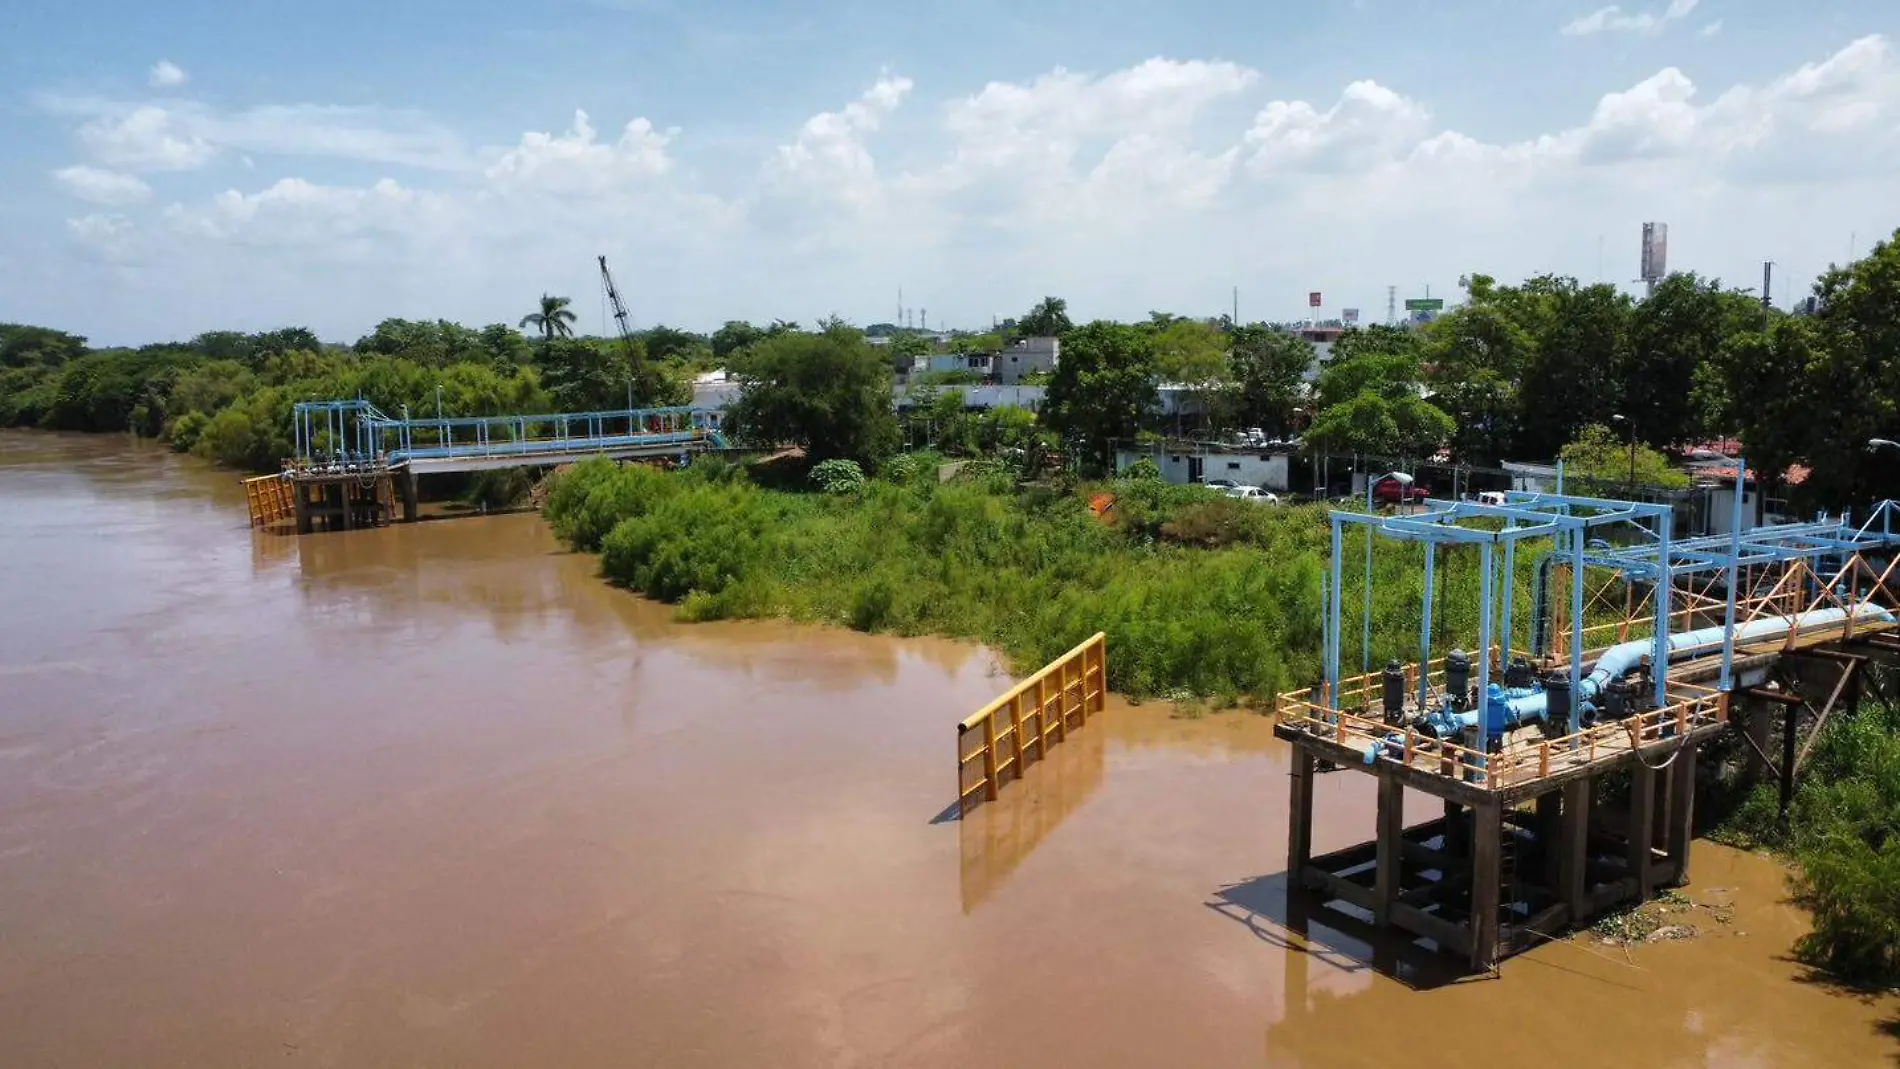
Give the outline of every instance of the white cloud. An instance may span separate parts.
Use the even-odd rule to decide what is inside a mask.
[[[1588,36],[1606,32],[1632,32],[1644,34],[1659,34],[1672,24],[1687,18],[1698,6],[1700,0],[1673,0],[1659,13],[1651,12],[1627,13],[1618,5],[1606,6],[1572,20],[1561,28],[1561,34],[1572,36]]]
[[[1646,218],[1667,218],[1697,267],[1723,275],[1727,249],[1743,264],[1765,243],[1792,262],[1817,234],[1854,228],[1900,165],[1900,71],[1886,39],[1872,35],[1765,82],[1706,90],[1676,66],[1577,104],[1570,120],[1515,140],[1490,140],[1441,125],[1425,103],[1367,76],[1318,103],[1257,93],[1260,74],[1229,62],[1156,59],[1102,74],[1055,70],[914,106],[921,87],[890,73],[759,147],[756,166],[697,172],[694,139],[655,116],[601,122],[581,111],[560,132],[527,131],[512,144],[478,149],[424,115],[314,106],[219,111],[188,103],[71,109],[93,161],[60,172],[60,184],[117,209],[68,222],[71,240],[127,278],[110,307],[140,310],[167,335],[209,328],[236,306],[262,326],[304,320],[330,336],[352,337],[386,315],[506,319],[523,293],[591,291],[594,255],[608,254],[639,318],[708,327],[728,317],[810,319],[831,311],[876,320],[899,280],[935,322],[982,324],[1048,291],[1067,295],[1080,315],[1202,310],[1230,285],[1289,299],[1318,288],[1376,306],[1386,278],[1451,279],[1474,268],[1507,277],[1546,269],[1591,274],[1598,236]],[[255,151],[257,165],[174,203],[140,206],[135,170],[177,168],[225,152],[233,163]],[[365,183],[325,182],[281,163],[294,157],[442,164]],[[93,291],[68,269],[45,272],[43,301]],[[1296,314],[1281,301],[1242,314]]]
[[[911,79],[885,74],[857,99],[838,111],[818,113],[805,122],[794,143],[777,146],[772,170],[780,180],[793,184],[830,189],[837,198],[848,201],[860,200],[877,194],[876,167],[866,141],[901,104],[914,87]]]
[[[97,162],[134,171],[192,170],[203,167],[225,151],[246,154],[336,158],[447,171],[479,169],[480,163],[458,134],[432,119],[415,113],[376,108],[321,105],[265,105],[226,112],[195,101],[125,102],[93,98],[42,97],[41,107],[56,114],[84,116],[87,120],[78,131],[81,144]]]
[[[136,176],[102,169],[86,165],[74,165],[53,172],[53,176],[68,193],[80,199],[104,205],[126,205],[143,201],[151,195],[151,188]]]
[[[189,80],[187,72],[169,60],[162,59],[153,65],[148,74],[148,84],[155,88],[173,88],[184,84]]]
[[[1712,38],[1720,34],[1724,25],[1723,20],[1717,19],[1702,27],[1698,32],[1698,36],[1702,38]]]
[[[485,170],[485,176],[499,185],[514,186],[538,185],[550,191],[579,191],[604,189],[612,185],[666,174],[674,165],[666,150],[678,130],[656,131],[649,120],[639,117],[627,123],[616,143],[600,142],[586,112],[576,110],[569,132],[559,135],[531,131]]]
[[[79,130],[80,141],[95,159],[108,165],[140,171],[190,170],[202,167],[216,155],[217,148],[204,138],[181,127],[174,119],[173,113],[162,107],[148,105],[136,107],[116,118],[99,117],[85,124]]]
[[[1431,133],[1430,115],[1422,105],[1368,79],[1350,83],[1337,103],[1323,113],[1305,101],[1272,101],[1258,114],[1244,139],[1253,149],[1250,163],[1257,172],[1296,170],[1323,172],[1377,166],[1402,157]]]

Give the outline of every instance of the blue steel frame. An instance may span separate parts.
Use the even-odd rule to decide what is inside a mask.
[[[1477,546],[1481,569],[1479,627],[1478,692],[1487,693],[1491,677],[1490,654],[1496,620],[1510,636],[1517,544],[1531,538],[1551,538],[1572,564],[1570,580],[1573,621],[1582,621],[1586,546],[1591,530],[1619,524],[1631,524],[1648,539],[1640,548],[1668,559],[1673,515],[1669,505],[1563,494],[1560,468],[1557,493],[1508,492],[1503,505],[1426,500],[1423,513],[1388,516],[1333,511],[1330,515],[1331,553],[1324,634],[1325,705],[1339,711],[1344,535],[1350,525],[1396,541],[1423,543],[1425,556],[1425,580],[1419,637],[1419,665],[1427,665],[1432,658],[1431,635],[1437,547]],[[1657,587],[1653,664],[1667,665],[1670,600],[1667,585]],[[1583,627],[1571,626],[1571,694],[1577,694],[1583,667]],[[1666,704],[1667,673],[1654,672],[1657,705]],[[1501,608],[1494,576],[1500,555],[1506,568]],[[1575,701],[1568,711],[1570,732],[1581,730]],[[1418,698],[1423,703],[1429,683],[1423,670],[1419,671]],[[1369,611],[1363,640],[1370,651]],[[1371,573],[1368,551],[1367,582]]]
[[[390,418],[366,400],[298,402],[294,412],[297,459],[304,464],[400,464],[410,460],[494,456],[528,456],[642,445],[686,445],[703,439],[722,449],[728,444],[718,429],[718,413],[684,406],[571,413],[438,418]],[[419,445],[417,431],[425,432]]]
[[[1424,514],[1388,516],[1331,512],[1331,565],[1324,594],[1327,605],[1324,634],[1326,708],[1339,711],[1342,559],[1345,528],[1354,524],[1394,540],[1424,543],[1424,593],[1420,628],[1417,700],[1424,705],[1429,685],[1423,666],[1429,664],[1437,546],[1476,545],[1481,549],[1479,694],[1488,692],[1493,620],[1500,617],[1509,655],[1516,546],[1526,538],[1552,537],[1554,553],[1570,565],[1571,616],[1569,662],[1571,694],[1577,695],[1582,674],[1585,571],[1592,567],[1617,571],[1630,580],[1649,582],[1654,588],[1654,697],[1657,707],[1666,706],[1669,623],[1677,579],[1721,570],[1726,578],[1725,630],[1718,690],[1732,690],[1739,571],[1743,567],[1848,556],[1900,544],[1895,524],[1899,503],[1882,500],[1858,528],[1846,515],[1832,519],[1823,514],[1811,522],[1742,529],[1746,463],[1738,464],[1729,534],[1673,541],[1673,513],[1667,505],[1562,494],[1563,472],[1559,464],[1556,494],[1507,492],[1504,505],[1426,501]],[[1587,538],[1591,529],[1626,522],[1642,532],[1634,544],[1614,548]],[[1494,550],[1502,544],[1505,574],[1501,606],[1494,597]],[[1569,714],[1569,732],[1581,729],[1574,697]],[[1363,632],[1369,671],[1370,608]],[[1371,574],[1369,536],[1366,578],[1369,590]]]

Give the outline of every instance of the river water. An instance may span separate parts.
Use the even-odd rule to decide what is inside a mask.
[[[1733,919],[1700,938],[1623,950],[1580,941],[1548,945],[1504,964],[1500,978],[1441,984],[1433,971],[1285,911],[1285,754],[1262,717],[1235,713],[1190,720],[1120,702],[969,820],[939,819],[954,795],[954,723],[1009,683],[980,648],[777,624],[689,625],[596,579],[591,559],[563,554],[535,515],[474,518],[300,539],[251,534],[235,477],[122,438],[0,434],[0,1066],[61,1066],[1208,1066],[1875,1066],[1895,1057],[1894,1002],[1860,1002],[1804,981],[1785,955],[1803,925],[1772,862],[1698,843],[1691,895],[1733,903]],[[1319,850],[1371,836],[1373,800],[1361,776],[1320,781]]]

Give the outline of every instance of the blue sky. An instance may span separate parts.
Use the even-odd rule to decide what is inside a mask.
[[[299,323],[348,341],[389,315],[511,322],[545,289],[575,296],[584,328],[599,330],[594,255],[610,255],[639,320],[708,329],[727,317],[891,319],[898,287],[936,323],[977,326],[1056,292],[1084,317],[1223,311],[1236,285],[1245,318],[1301,316],[1307,290],[1382,317],[1387,285],[1448,295],[1472,269],[1511,279],[1544,269],[1621,282],[1633,276],[1640,223],[1669,221],[1671,265],[1754,285],[1764,258],[1780,263],[1781,295],[1900,224],[1900,4],[1661,0],[1610,7],[1590,0],[1312,0],[1304,4],[960,3],[615,0],[133,4],[11,0],[0,28],[0,320],[48,323],[112,344]]]

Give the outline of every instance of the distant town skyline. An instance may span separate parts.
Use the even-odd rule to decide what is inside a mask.
[[[85,0],[27,4],[0,45],[0,184],[0,320],[44,323],[112,345],[295,324],[348,341],[388,316],[513,323],[543,291],[571,296],[585,332],[604,329],[594,256],[608,255],[637,323],[709,331],[726,319],[893,322],[898,287],[937,329],[981,329],[1055,293],[1077,320],[1230,313],[1246,321],[1386,316],[1387,290],[1457,300],[1460,274],[1568,274],[1637,292],[1642,223],[1669,223],[1669,267],[1758,287],[1762,260],[1776,261],[1775,302],[1787,308],[1824,269],[1900,227],[1889,187],[1900,165],[1900,7],[1828,0],[1789,9],[1756,0],[1419,4],[1416,0],[1336,0],[1285,12],[1190,0],[1161,11],[1119,0],[929,5],[822,0],[792,11],[747,0],[559,0],[522,4],[344,1],[309,10]]]

